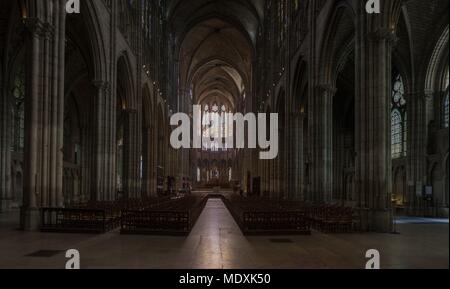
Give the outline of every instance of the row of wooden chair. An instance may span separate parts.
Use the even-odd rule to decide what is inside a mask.
[[[189,196],[152,198],[140,200],[128,200],[109,202],[89,202],[72,206],[68,208],[42,208],[41,213],[41,230],[49,232],[92,232],[101,233],[113,230],[120,227],[123,234],[140,233],[163,233],[186,234],[190,232],[206,203],[207,196]],[[321,231],[330,233],[349,232],[353,230],[353,209],[342,206],[278,200],[263,198],[248,198],[234,195],[224,199],[225,203],[245,234],[309,234],[312,228]]]
[[[146,209],[136,210],[123,210],[121,218],[121,234],[147,234],[170,235],[185,235],[189,234],[202,211],[205,205],[207,200],[206,196],[186,196],[179,198],[175,198],[168,202],[164,202]]]
[[[104,233],[120,227],[121,221],[121,211],[130,209],[137,210],[144,210],[165,203],[171,202],[170,198],[165,197],[163,198],[151,198],[140,200],[129,200],[106,202],[100,202],[92,201],[72,205],[66,208],[41,208],[41,231],[48,232],[65,232],[98,233]]]
[[[280,202],[276,202],[272,200],[263,198],[246,198],[238,196],[232,196],[225,200],[227,206],[236,220],[244,234],[249,235],[262,235],[285,234],[311,234],[311,224],[308,216],[305,210],[300,206],[294,206],[291,204]]]
[[[353,228],[354,213],[352,208],[337,205],[321,204],[316,204],[304,202],[254,197],[246,198],[236,195],[232,195],[226,201],[230,210],[243,230],[249,233],[260,231],[265,231],[269,233],[286,232],[309,233],[311,228],[324,232],[331,233],[338,233],[351,232]]]
[[[316,205],[311,207],[309,215],[312,221],[313,227],[317,230],[329,233],[344,233],[353,231],[353,227],[354,213],[352,208],[348,207],[333,205]]]

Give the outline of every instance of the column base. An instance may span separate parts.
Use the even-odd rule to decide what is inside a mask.
[[[21,230],[28,231],[38,231],[40,227],[40,214],[39,209],[35,208],[27,208],[21,207],[20,218],[20,226]]]
[[[2,199],[4,200],[0,200],[0,213],[8,212],[11,208],[12,207],[12,203],[11,200]]]
[[[439,213],[438,217],[445,218],[449,218],[449,208],[447,207],[443,207],[439,209]]]
[[[408,216],[419,217],[425,217],[448,218],[449,216],[449,208],[447,207],[442,206],[442,207],[435,208],[437,207],[426,207],[422,208],[418,207],[409,207],[405,210],[405,214]]]
[[[359,226],[361,231],[366,232],[389,233],[393,232],[393,223],[392,212],[389,210],[364,209],[363,209],[360,209],[360,222]]]

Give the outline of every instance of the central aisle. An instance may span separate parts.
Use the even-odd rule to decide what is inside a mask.
[[[242,251],[245,247],[250,252],[249,244],[247,240],[243,235],[231,214],[226,207],[222,200],[218,199],[209,199],[204,209],[192,231],[186,241],[185,246],[191,248],[195,248],[194,257],[191,266],[194,268],[214,268],[218,269],[223,268],[233,260],[239,259],[238,256],[242,256]]]
[[[190,235],[197,235],[218,236],[221,229],[225,228],[229,231],[233,231],[241,235],[242,234],[239,228],[234,219],[230,213],[221,199],[217,198],[212,198],[208,200],[208,201],[204,209],[196,223]]]

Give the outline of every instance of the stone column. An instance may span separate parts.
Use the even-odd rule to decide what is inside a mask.
[[[266,179],[266,189],[269,197],[270,196],[271,198],[272,194],[272,188],[271,169],[271,165],[272,161],[270,160],[266,160],[266,175],[265,173]]]
[[[54,12],[51,24],[46,24],[45,43],[45,59],[44,96],[45,102],[42,110],[43,118],[42,135],[43,139],[42,162],[42,170],[43,174],[42,178],[43,190],[45,190],[42,195],[42,206],[62,207],[64,205],[63,188],[63,149],[64,141],[63,137],[65,92],[64,87],[65,82],[64,77],[65,70],[64,66],[65,52],[65,3],[60,0],[52,0],[55,13]]]
[[[432,98],[436,95],[427,95],[423,92],[417,92],[406,95],[408,116],[407,131],[408,140],[407,151],[408,158],[407,185],[406,204],[410,209],[414,209],[418,192],[422,192],[423,187],[426,183],[427,179],[426,164],[426,159],[427,137],[428,136],[426,114],[426,104],[427,98]]]
[[[52,201],[56,198],[52,193],[50,186],[51,155],[50,134],[50,118],[51,96],[50,87],[51,89],[51,81],[50,60],[52,56],[50,52],[52,28],[48,23],[44,23],[43,26],[41,38],[41,53],[40,58],[42,66],[41,70],[40,89],[40,93],[38,97],[39,104],[38,115],[38,121],[39,125],[38,130],[38,139],[40,143],[40,148],[38,152],[39,174],[38,186],[40,187],[40,197],[39,206],[54,207],[57,205]]]
[[[295,167],[294,158],[295,150],[293,141],[295,133],[295,126],[294,121],[295,115],[291,111],[286,114],[285,144],[285,152],[284,156],[285,160],[281,168],[281,186],[284,191],[284,199],[293,199],[295,194],[293,185],[295,176],[294,165]]]
[[[157,147],[158,149],[158,138],[156,130],[156,116],[154,112],[153,115],[153,122],[151,125],[151,139],[152,137],[150,150],[152,154],[151,163],[152,168],[151,169],[151,193],[155,195],[157,194],[157,180],[158,154]]]
[[[192,166],[190,160],[190,149],[180,149],[179,152],[180,161],[177,165],[176,170],[181,181],[183,177],[193,178],[191,177],[196,176],[197,166]],[[174,109],[174,113],[178,111],[184,112],[192,115],[192,101],[190,95],[190,89],[183,87],[178,89],[178,93],[177,97],[178,101],[177,108],[172,108]],[[175,75],[179,74],[179,61],[175,59]],[[194,168],[195,174],[191,173]],[[192,179],[191,178],[191,182],[196,180]]]
[[[332,132],[333,110],[333,98],[337,90],[331,85],[322,84],[315,87],[309,100],[310,121],[309,122],[310,140],[309,144],[311,155],[310,171],[312,200],[318,202],[330,202],[332,199],[332,170],[333,166],[332,155]]]
[[[138,198],[138,189],[140,161],[139,146],[137,139],[137,131],[139,115],[137,110],[130,109],[126,111],[127,115],[127,120],[125,125],[124,140],[124,175],[125,189],[126,193],[129,198]]]
[[[10,208],[11,190],[11,143],[12,143],[11,124],[12,116],[10,108],[10,102],[9,98],[8,85],[3,77],[3,74],[0,74],[0,144],[0,213],[6,211]]]
[[[263,160],[260,161],[261,167],[261,195],[264,195],[264,193],[266,190],[266,177],[265,173],[266,169],[266,162]]]
[[[287,116],[286,136],[285,147],[286,151],[285,156],[285,165],[282,172],[285,176],[284,181],[285,195],[284,197],[288,199],[294,199],[296,192],[294,191],[295,173],[296,175],[295,165],[296,167],[295,159],[297,154],[296,149],[296,145],[295,136],[296,134],[295,113],[288,113]]]
[[[268,178],[270,190],[270,196],[271,198],[275,198],[276,197],[275,186],[276,182],[275,177],[275,169],[274,171],[276,159],[273,159],[268,161],[269,162],[268,167],[269,165],[269,178]]]
[[[150,197],[152,193],[152,187],[151,183],[152,179],[152,157],[153,153],[151,144],[153,139],[151,133],[151,126],[147,125],[143,128],[143,168],[142,191],[142,195],[146,197]]]
[[[278,156],[274,161],[273,171],[274,177],[273,176],[274,187],[274,193],[277,199],[280,197],[279,181],[279,177],[280,159],[281,158],[280,154],[282,154],[282,151],[280,151]]]
[[[297,199],[303,200],[304,198],[301,183],[302,185],[303,173],[304,169],[303,168],[303,150],[303,118],[304,118],[303,114],[294,114],[293,119],[293,124],[292,128],[293,132],[292,163],[292,193],[291,197]]]
[[[392,227],[391,196],[392,192],[391,135],[390,120],[391,98],[391,45],[395,37],[392,30],[383,27],[378,16],[370,16],[365,13],[364,8],[360,6],[356,29],[357,33],[356,40],[356,91],[355,102],[356,126],[355,130],[356,144],[356,190],[359,195],[357,201],[360,213],[360,225],[362,230],[385,232],[389,232]]]
[[[55,117],[57,117],[57,138],[56,151],[57,155],[56,164],[56,189],[57,201],[56,199],[57,206],[62,207],[64,203],[63,193],[63,176],[64,162],[63,158],[64,134],[64,119],[65,97],[65,57],[66,35],[66,13],[65,8],[66,0],[57,0],[54,2],[59,3],[57,11],[59,11],[59,17],[56,18],[59,25],[56,36],[58,40],[55,50],[58,50],[58,61],[55,70],[57,73],[55,80],[56,84],[56,94],[55,106],[57,110]]]
[[[263,183],[262,193],[266,192],[269,193],[270,191],[269,183],[270,183],[269,175],[268,170],[269,161],[267,160],[262,160],[263,172],[262,185]]]
[[[110,128],[116,128],[115,114],[113,110],[115,110],[115,101],[108,82],[102,81],[94,81],[93,84],[96,89],[96,95],[94,99],[94,103],[95,117],[93,133],[94,145],[93,156],[94,160],[93,165],[93,176],[91,186],[91,199],[99,201],[110,200],[115,199],[115,167],[116,163],[115,156],[115,151],[111,145],[116,143],[115,135]]]
[[[26,62],[28,63],[27,76],[25,111],[25,136],[24,159],[24,185],[23,206],[21,212],[21,228],[25,230],[33,230],[38,228],[39,224],[38,197],[41,192],[38,186],[39,170],[39,165],[38,161],[40,145],[38,140],[39,118],[39,111],[40,85],[41,76],[40,72],[41,68],[41,33],[44,26],[41,20],[34,18],[28,18],[25,23],[28,30],[26,38],[27,44],[27,48]]]
[[[93,195],[92,189],[93,189],[92,185],[93,181],[92,181],[94,165],[93,149],[94,137],[92,124],[94,123],[94,117],[95,111],[92,107],[91,110],[87,112],[88,114],[87,120],[81,120],[81,157],[81,187],[82,201],[87,201],[91,199],[95,199]]]

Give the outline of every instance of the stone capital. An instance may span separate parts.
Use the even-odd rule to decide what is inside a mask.
[[[44,23],[42,28],[41,35],[42,37],[46,39],[50,39],[55,33],[55,29],[53,25],[49,23]]]
[[[386,28],[380,28],[375,31],[368,33],[368,37],[369,41],[376,42],[385,41],[389,43],[394,46],[395,46],[398,41],[399,40],[394,31],[394,30]]]
[[[25,18],[23,22],[26,29],[32,36],[37,37],[41,36],[44,32],[46,28],[45,29],[46,24],[41,20],[38,18]]]
[[[327,84],[320,84],[316,86],[317,91],[321,94],[328,93],[326,94],[332,95],[336,94],[337,90],[333,85]]]
[[[431,90],[426,90],[423,92],[423,96],[425,100],[432,100],[434,98],[435,92]]]
[[[109,82],[101,80],[95,80],[91,82],[96,89],[97,87],[98,92],[108,92],[110,90],[110,86]]]
[[[436,93],[434,91],[430,90],[426,90],[422,91],[414,91],[406,94],[407,98],[413,100],[415,99],[420,100],[432,100],[434,97]]]
[[[134,109],[128,108],[130,109],[127,109],[124,111],[130,115],[134,115],[138,113],[139,112],[135,109]]]

